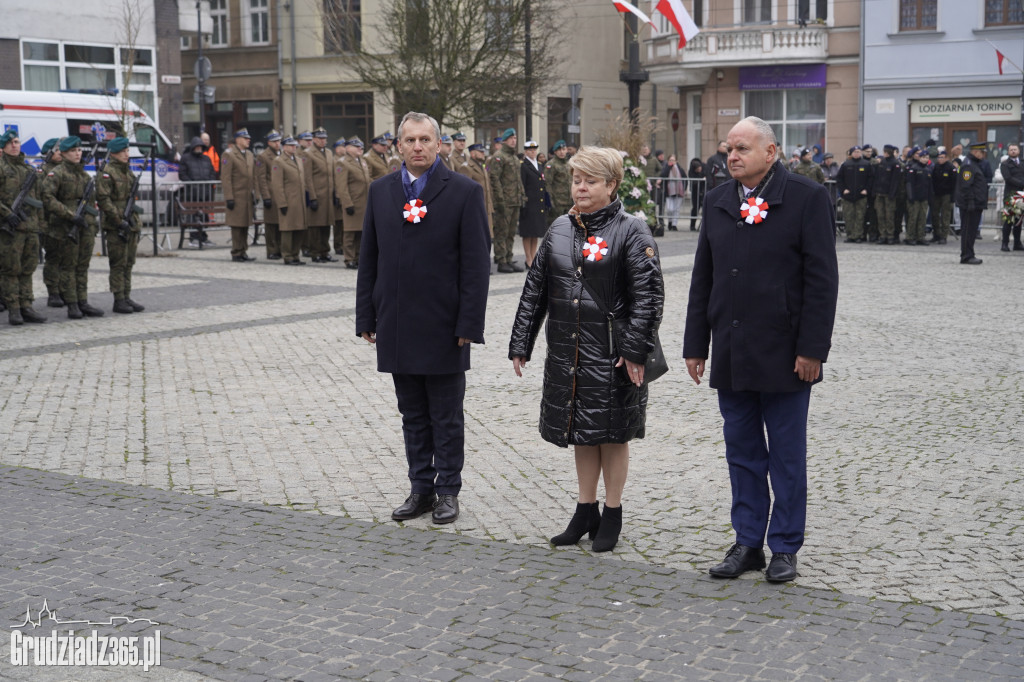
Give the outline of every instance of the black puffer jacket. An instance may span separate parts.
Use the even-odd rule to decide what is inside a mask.
[[[539,427],[543,439],[560,446],[622,443],[644,436],[647,387],[636,388],[627,378],[625,365],[615,368],[618,356],[642,364],[654,347],[654,334],[661,320],[664,298],[663,280],[656,244],[645,222],[625,213],[618,200],[591,214],[562,215],[551,224],[527,276],[511,336],[509,357],[530,358],[542,323],[547,316],[547,353]],[[616,349],[610,347],[608,321],[576,275],[578,269],[617,318]],[[581,253],[590,236],[607,243],[607,251],[600,260],[586,260]]]

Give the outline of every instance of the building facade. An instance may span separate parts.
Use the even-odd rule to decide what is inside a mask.
[[[645,42],[644,58],[652,87],[644,101],[666,125],[655,143],[681,159],[708,158],[735,123],[745,116],[755,115],[771,123],[787,156],[797,147],[818,145],[825,151],[839,152],[858,142],[858,109],[861,0],[681,0],[701,31],[680,50],[676,32],[659,12],[651,16],[657,26]]]
[[[879,28],[866,33],[864,42],[863,119],[864,138],[894,145],[914,144],[923,146],[929,139],[946,146],[982,141],[990,143],[992,160],[1003,154],[1008,143],[1021,141],[1022,74],[1019,67],[1024,66],[1024,8],[1018,0],[971,2],[959,0],[879,0],[865,4],[864,25]],[[1006,56],[1000,75],[997,51]]]

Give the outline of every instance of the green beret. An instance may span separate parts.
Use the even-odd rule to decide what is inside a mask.
[[[127,138],[118,136],[112,139],[107,145],[108,152],[115,153],[128,149],[130,142]]]
[[[18,138],[18,132],[14,129],[8,129],[0,138],[0,148],[4,147],[14,139]]]
[[[44,155],[48,154],[50,151],[58,141],[58,138],[51,138],[42,145],[41,150],[41,154]]]
[[[511,137],[516,135],[516,132],[514,128],[508,128],[502,133],[501,137],[501,141],[503,142]]]
[[[62,139],[60,142],[59,148],[62,153],[81,146],[81,139],[77,136],[69,136]]]

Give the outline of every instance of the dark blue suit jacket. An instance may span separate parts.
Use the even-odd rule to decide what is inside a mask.
[[[470,369],[470,345],[458,346],[459,337],[483,344],[490,268],[490,238],[482,188],[478,183],[439,164],[420,195],[428,212],[419,224],[407,222],[402,215],[406,202],[400,169],[370,184],[362,235],[356,298],[356,333],[375,332],[379,372],[415,374],[448,374]]]
[[[713,350],[710,366],[710,387],[738,391],[786,392],[806,388],[808,383],[800,380],[793,370],[797,354],[826,361],[830,349],[838,292],[838,271],[834,229],[834,210],[826,188],[810,179],[789,172],[777,161],[775,175],[761,194],[769,208],[763,223],[750,225],[741,218],[737,181],[733,179],[707,193],[693,269],[685,325],[683,357],[708,358],[709,344]]]

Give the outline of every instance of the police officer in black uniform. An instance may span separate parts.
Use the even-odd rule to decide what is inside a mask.
[[[961,166],[956,193],[956,204],[960,209],[963,223],[961,231],[961,255],[960,264],[980,265],[983,261],[975,256],[974,245],[983,212],[987,205],[989,184],[994,176],[993,170],[987,160],[987,144],[977,143],[969,146],[969,153]]]

